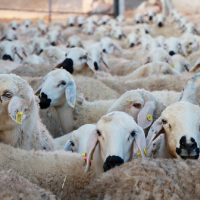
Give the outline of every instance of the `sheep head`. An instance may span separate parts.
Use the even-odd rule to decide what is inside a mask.
[[[161,117],[156,120],[149,131],[147,138],[147,146],[149,147],[154,138],[155,138],[161,133],[165,133],[166,147],[171,156],[175,158],[192,159],[198,159],[199,157],[200,129],[200,110],[199,106],[186,102],[181,101],[173,104],[168,107],[162,112]]]
[[[74,108],[76,101],[76,85],[72,77],[66,70],[62,69],[57,69],[50,72],[45,76],[43,80],[43,84],[36,90],[35,94],[39,94],[40,100],[40,107],[41,109],[45,109],[49,107],[56,107],[64,105],[67,100],[68,105]]]
[[[0,116],[1,114],[0,123],[0,131],[3,131],[10,130],[23,123],[24,120],[29,117],[30,110],[32,109],[33,101],[35,101],[35,97],[32,90],[26,81],[25,81],[18,76],[12,74],[8,75],[4,74],[0,74]]]
[[[96,130],[91,133],[88,140],[87,145],[87,163],[86,167],[85,172],[88,172],[90,168],[90,163],[92,156],[95,150],[95,156],[97,156],[101,161],[102,166],[99,166],[106,171],[112,168],[120,165],[131,160],[132,160],[133,156],[135,152],[133,152],[134,146],[134,142],[136,143],[142,153],[143,158],[146,152],[146,145],[145,136],[142,128],[136,124],[132,117],[123,112],[119,112],[115,111],[108,114],[104,116],[98,121],[96,126]]]

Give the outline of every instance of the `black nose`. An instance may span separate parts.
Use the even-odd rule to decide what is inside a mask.
[[[98,70],[98,66],[97,62],[94,62],[95,71],[96,70]]]
[[[70,48],[74,48],[76,46],[73,45],[71,46],[70,47]]]
[[[122,35],[119,35],[118,39],[122,39]]]
[[[145,30],[146,34],[148,34],[150,32],[147,30]]]
[[[119,166],[124,163],[124,160],[118,156],[108,156],[103,166],[104,172],[105,172],[111,169],[112,168],[116,167],[114,166]]]
[[[55,42],[51,42],[51,45],[54,46],[55,46]]]
[[[72,74],[74,70],[73,67],[73,60],[69,58],[67,58],[63,61],[62,66],[62,67],[70,73]]]
[[[40,49],[38,56],[39,55],[43,52],[43,49]]]
[[[131,42],[130,47],[134,47],[135,45],[136,44],[132,43]]]
[[[103,26],[104,25],[108,22],[103,22]]]
[[[2,59],[4,60],[8,60],[13,61],[13,60],[10,55],[5,54],[5,56],[4,54]]]
[[[7,41],[13,41],[11,39],[7,39]]]
[[[72,23],[70,23],[70,26],[74,26],[74,24]]]
[[[16,30],[16,28],[14,27],[11,28],[14,30]]]
[[[170,55],[172,56],[176,54],[175,53],[174,51],[170,51],[169,54]]]
[[[136,23],[141,23],[138,21],[136,21]]]
[[[163,25],[162,21],[161,23],[160,21],[158,24],[159,27],[162,27]]]
[[[79,27],[82,27],[82,24],[79,24]]]
[[[30,25],[26,25],[27,29],[29,26]]]
[[[88,35],[91,35],[91,32],[88,32]]]
[[[149,16],[149,20],[152,21],[153,19],[153,17],[151,16]]]
[[[194,138],[190,138],[190,142],[188,143],[186,139],[186,136],[184,136],[180,139],[179,144],[180,142],[180,148],[177,147],[176,149],[176,153],[182,157],[180,158],[187,159],[198,159],[199,157],[199,147],[198,149],[197,144]]]
[[[106,53],[106,49],[103,49],[103,52]]]
[[[48,99],[48,96],[44,93],[42,92],[40,96],[40,101],[39,105],[41,109],[45,109],[49,107],[50,107],[51,99]]]

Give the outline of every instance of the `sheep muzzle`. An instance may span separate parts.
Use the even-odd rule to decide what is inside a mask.
[[[105,161],[103,166],[104,172],[105,172],[115,167],[115,166],[119,166],[124,163],[124,160],[118,156],[109,156],[105,159],[107,160]]]

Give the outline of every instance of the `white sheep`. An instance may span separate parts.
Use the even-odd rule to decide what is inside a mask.
[[[1,87],[1,95],[0,99],[1,107],[1,113],[3,117],[0,119],[1,123],[0,122],[1,138],[1,142],[8,144],[12,146],[17,147],[28,150],[34,149],[36,150],[40,150],[44,149],[48,151],[55,149],[54,143],[52,138],[49,134],[45,126],[41,122],[38,111],[37,99],[34,95],[33,91],[26,81],[15,75],[10,75],[2,74],[0,75]]]
[[[100,42],[102,44],[102,48],[103,52],[110,54],[113,54],[115,48],[117,50],[122,54],[123,54],[123,52],[120,46],[111,39],[112,38],[107,37],[103,37]]]
[[[185,72],[183,71],[187,71],[189,72],[191,68],[190,63],[186,60],[187,59],[179,54],[175,54],[177,55],[172,56],[172,64],[171,64],[174,69],[180,73]]]
[[[92,59],[94,63],[94,66],[95,70],[101,69],[102,71],[102,65],[101,67],[100,62],[101,60],[108,69],[109,67],[109,66],[107,58],[105,53],[103,52],[102,51],[102,47],[100,43],[95,43],[91,45],[86,48],[88,53]]]
[[[64,43],[64,40],[61,35],[61,32],[57,30],[52,30],[47,33],[47,38],[52,46],[54,46],[58,44],[59,44],[59,40],[61,43]]]
[[[161,133],[163,133],[162,128],[164,131],[165,137],[161,138],[166,142],[162,142],[163,146],[161,144],[155,153],[154,148],[151,149],[152,153],[152,156],[159,157],[163,156],[164,159],[166,154],[162,155],[162,148],[166,148],[167,152],[172,158],[193,159],[199,159],[199,145],[200,141],[199,134],[199,125],[200,111],[199,106],[184,101],[180,101],[171,105],[164,110],[161,115],[154,123],[148,133],[147,142],[148,148],[151,144],[152,140],[156,137]]]
[[[172,56],[176,54],[180,54],[184,56],[186,56],[186,50],[184,46],[179,39],[172,37],[171,37],[165,40],[164,49],[165,47],[165,49],[169,54],[170,55]]]
[[[81,40],[78,36],[74,35],[70,37],[69,37],[67,41],[66,46],[68,48],[80,47],[84,48]]]
[[[74,15],[69,15],[67,19],[67,25],[70,26],[74,26],[75,24],[76,16]]]

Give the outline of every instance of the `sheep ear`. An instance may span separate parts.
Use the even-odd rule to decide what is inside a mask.
[[[114,42],[113,41],[114,48],[120,52],[122,55],[123,53],[123,52],[120,46]]]
[[[184,46],[182,45],[184,44],[179,43],[179,48],[181,52],[181,55],[182,53],[185,57],[187,53],[186,54],[186,50]]]
[[[135,142],[137,145],[141,153],[142,157],[145,157],[145,153],[147,156],[146,146],[146,142],[145,135],[143,129],[139,126],[138,126],[136,135],[135,136]],[[134,156],[134,151],[133,154]]]
[[[76,85],[74,81],[72,79],[68,84],[65,90],[65,93],[66,99],[69,105],[73,108],[75,107],[76,99]]]
[[[43,84],[39,86],[39,88],[33,93],[37,96],[39,96],[41,90],[43,86]]]
[[[21,96],[14,96],[9,103],[8,108],[8,112],[12,120],[19,124],[22,124],[22,122],[25,117],[25,116],[24,112],[27,107],[28,109],[27,101]],[[20,112],[22,113],[19,113]]]
[[[200,59],[198,59],[194,65],[190,70],[190,72],[196,72],[196,71],[200,66]]]
[[[24,58],[23,52],[16,47],[14,48],[14,52],[18,55],[21,60],[25,59]]]
[[[88,57],[86,63],[90,69],[91,69],[94,73],[95,71],[92,58],[89,56]]]
[[[87,162],[85,172],[86,173],[88,172],[90,168],[90,164],[92,156],[98,143],[98,136],[96,131],[93,131],[90,135],[88,140],[87,143]]]
[[[105,55],[102,51],[101,56],[101,58],[103,62],[108,69],[110,68],[107,60],[106,53]]]
[[[86,47],[84,47],[82,42],[80,42],[80,47],[84,48]]]
[[[149,148],[149,147],[154,139],[155,138],[163,131],[161,131],[163,128],[162,119],[160,116],[153,124],[150,129],[147,136],[146,141],[147,148]]]
[[[64,150],[67,151],[72,151],[72,145],[71,140],[68,140],[65,145]]]
[[[62,43],[64,44],[65,42],[62,36],[61,37],[61,33],[58,37],[58,38],[61,42]]]
[[[4,40],[6,37],[6,35],[3,35],[0,39],[0,41]]]
[[[143,65],[150,63],[150,57],[148,56],[146,56],[143,61]]]
[[[186,70],[187,71],[189,72],[191,68],[190,63],[186,61],[184,67]]]
[[[140,126],[144,129],[148,128],[152,123],[153,121],[153,115],[156,108],[155,104],[151,101],[147,101],[144,105],[142,109],[140,111],[137,117],[137,121],[139,126]]]

